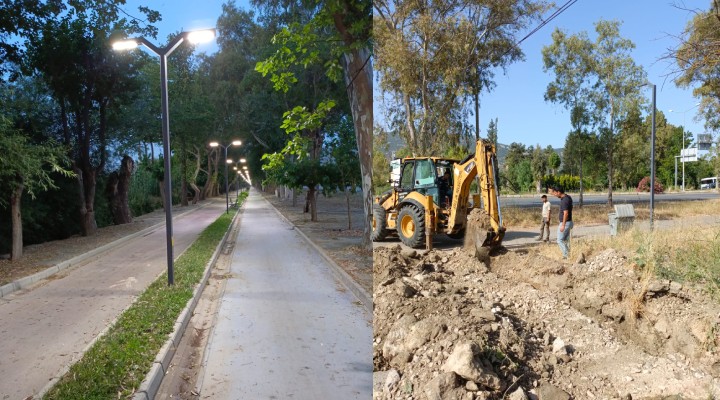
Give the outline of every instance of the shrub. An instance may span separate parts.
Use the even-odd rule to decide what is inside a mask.
[[[638,192],[649,192],[650,190],[650,178],[646,176],[639,183],[636,190]],[[664,192],[664,189],[661,183],[656,179],[655,178],[654,187],[654,193],[658,194]]]

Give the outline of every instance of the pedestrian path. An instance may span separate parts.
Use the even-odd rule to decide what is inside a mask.
[[[0,399],[22,399],[31,398],[44,390],[65,372],[69,366],[77,361],[101,333],[167,268],[166,255],[166,235],[163,223],[153,231],[132,239],[81,266],[64,271],[31,288],[13,293],[0,299],[0,355]],[[209,200],[208,205],[174,219],[174,254],[179,255],[194,242],[202,231],[226,211],[224,202]]]
[[[295,231],[293,227],[279,217],[270,204],[252,189],[242,214],[228,279],[207,348],[199,385],[201,399],[370,399],[372,392],[372,316],[334,276],[327,261]]]

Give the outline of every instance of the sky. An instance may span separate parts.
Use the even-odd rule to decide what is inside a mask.
[[[544,93],[548,83],[555,79],[551,72],[543,72],[541,48],[552,43],[551,34],[557,27],[570,34],[586,31],[594,41],[594,23],[601,19],[621,21],[620,35],[634,42],[636,47],[632,54],[635,62],[647,71],[649,80],[656,85],[656,102],[658,111],[662,111],[670,123],[685,126],[694,134],[705,132],[703,128],[704,121],[693,121],[697,107],[693,108],[698,100],[693,98],[691,89],[683,90],[676,88],[669,74],[674,67],[670,62],[660,59],[669,47],[676,47],[678,43],[673,37],[679,35],[692,17],[690,13],[673,7],[672,3],[684,2],[685,8],[707,10],[711,0],[579,0],[567,10],[521,44],[526,59],[510,66],[505,74],[500,70],[496,71],[495,81],[497,85],[493,92],[481,94],[480,124],[481,136],[485,136],[490,119],[498,118],[498,141],[503,144],[518,143],[563,148],[567,134],[571,129],[568,112],[560,105],[545,102]],[[652,91],[649,87],[646,91],[649,102],[652,97]],[[475,117],[471,113],[469,124],[474,126]],[[560,4],[564,4],[566,0],[555,0]]]
[[[664,113],[670,123],[685,126],[694,134],[705,132],[702,121],[694,121],[698,100],[693,97],[691,89],[678,89],[669,75],[674,67],[670,61],[660,59],[669,49],[678,45],[676,37],[680,34],[693,14],[672,6],[679,3],[690,9],[708,9],[711,0],[578,0],[575,4],[521,44],[526,60],[510,65],[505,74],[500,70],[496,71],[496,87],[491,93],[483,93],[481,97],[480,124],[482,137],[491,118],[498,118],[499,142],[505,144],[515,142],[531,145],[563,147],[566,135],[570,130],[569,115],[562,106],[544,102],[544,91],[554,75],[542,71],[541,47],[551,44],[551,34],[556,27],[570,34],[585,31],[594,39],[594,23],[601,19],[622,21],[620,32],[622,36],[634,42],[636,47],[632,54],[636,62],[647,71],[649,80],[657,85],[657,108]],[[162,21],[156,25],[159,29],[156,45],[165,45],[169,33],[214,27],[222,11],[223,0],[206,0],[202,2],[195,0],[128,0],[125,9],[137,15],[137,5],[145,5],[162,13]],[[197,51],[211,53],[218,50],[214,42],[197,46]],[[243,9],[250,9],[249,0],[240,0],[235,3]],[[474,124],[474,115],[469,115],[470,125]],[[651,99],[651,89],[647,88],[647,98]],[[382,117],[376,110],[376,119]],[[562,5],[565,0],[556,0]]]
[[[169,35],[176,32],[215,28],[217,20],[222,13],[222,6],[228,0],[162,0],[158,1],[150,0],[127,0],[124,8],[130,15],[138,17],[142,15],[138,10],[138,6],[146,6],[153,10],[160,12],[162,20],[154,25],[158,28],[158,35],[156,40],[149,40],[159,46],[167,44]],[[218,51],[218,44],[214,41],[210,43],[201,44],[196,47],[197,52],[213,53]],[[249,0],[236,0],[234,4],[243,9],[250,9]]]

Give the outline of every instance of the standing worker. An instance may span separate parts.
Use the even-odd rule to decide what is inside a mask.
[[[559,226],[558,225],[557,241],[562,252],[563,259],[567,259],[570,251],[570,232],[573,227],[572,214],[573,203],[571,197],[565,193],[563,188],[559,186],[552,186],[551,188],[552,194],[560,199]]]
[[[550,218],[551,204],[547,199],[547,195],[542,195],[541,199],[543,203],[542,208],[542,222],[540,230],[540,234],[538,238],[535,239],[538,241],[543,241],[549,242],[550,226]],[[546,236],[545,240],[543,238]]]

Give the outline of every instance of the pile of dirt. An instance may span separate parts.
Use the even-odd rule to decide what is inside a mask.
[[[374,255],[374,337],[373,348],[375,399],[595,399],[707,399],[720,394],[720,307],[701,293],[676,282],[645,279],[641,271],[625,256],[611,249],[571,265],[548,259],[533,251],[503,251],[480,262],[463,249],[422,252],[397,248],[376,248]]]

